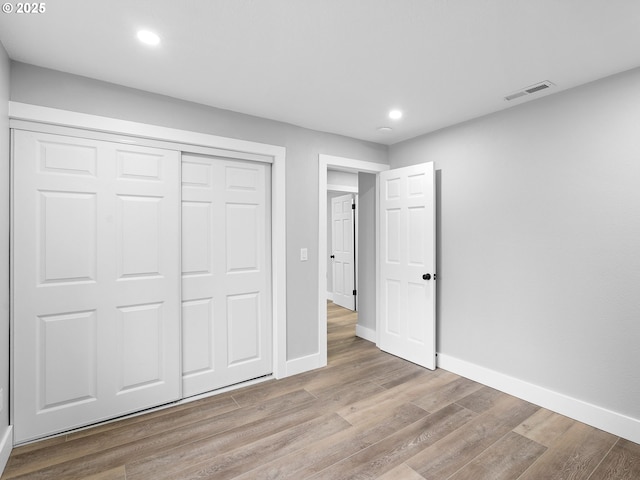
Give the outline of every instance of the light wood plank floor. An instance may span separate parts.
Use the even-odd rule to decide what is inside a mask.
[[[93,480],[184,479],[302,479],[465,480],[599,479],[640,480],[640,446],[440,369],[432,372],[377,350],[373,344],[355,337],[355,314],[329,303],[329,363],[328,367],[277,381],[271,381],[189,403],[27,445],[14,449],[2,479],[89,479]]]

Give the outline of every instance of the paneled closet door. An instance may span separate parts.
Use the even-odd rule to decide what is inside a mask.
[[[13,222],[13,419],[16,443],[22,442],[175,400],[181,397],[180,351],[180,152],[26,131],[14,131]]]
[[[260,163],[184,154],[182,162],[182,249],[183,395],[187,397],[262,376],[272,372],[271,268],[270,181],[270,165]]]

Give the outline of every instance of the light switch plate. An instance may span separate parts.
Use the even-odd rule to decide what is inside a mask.
[[[303,261],[307,261],[308,259],[308,252],[307,248],[301,248],[300,253],[300,260]]]

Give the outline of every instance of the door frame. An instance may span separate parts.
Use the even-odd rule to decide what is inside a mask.
[[[318,271],[319,278],[318,289],[318,367],[327,366],[327,308],[326,301],[327,283],[326,279],[327,273],[327,264],[325,256],[327,249],[327,169],[359,173],[377,174],[390,169],[390,165],[322,154],[319,154],[319,193],[318,202],[319,206]],[[376,216],[377,214],[377,201],[376,203]],[[379,234],[376,228],[376,236]]]
[[[285,174],[286,148],[279,146],[130,121],[10,101],[9,106],[10,128],[19,128],[20,123],[31,122],[39,123],[38,128],[59,133],[70,128],[83,130],[89,137],[96,138],[107,136],[110,140],[122,143],[145,145],[177,150],[181,152],[197,153],[271,163],[272,255],[272,313],[273,335],[273,377],[282,378],[288,375],[287,368],[286,345],[287,334],[286,299],[286,209],[285,196],[286,178]]]

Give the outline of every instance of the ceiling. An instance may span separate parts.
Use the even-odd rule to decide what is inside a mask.
[[[390,144],[640,66],[640,0],[186,0],[49,0],[44,14],[0,14],[0,39],[11,59],[222,108],[384,144]],[[555,87],[508,102],[504,96],[547,79],[554,83]],[[144,27],[160,34],[161,44],[153,48],[138,43],[135,32]],[[394,107],[405,112],[401,120],[390,120],[387,113]],[[392,131],[380,132],[378,127],[391,127]]]

